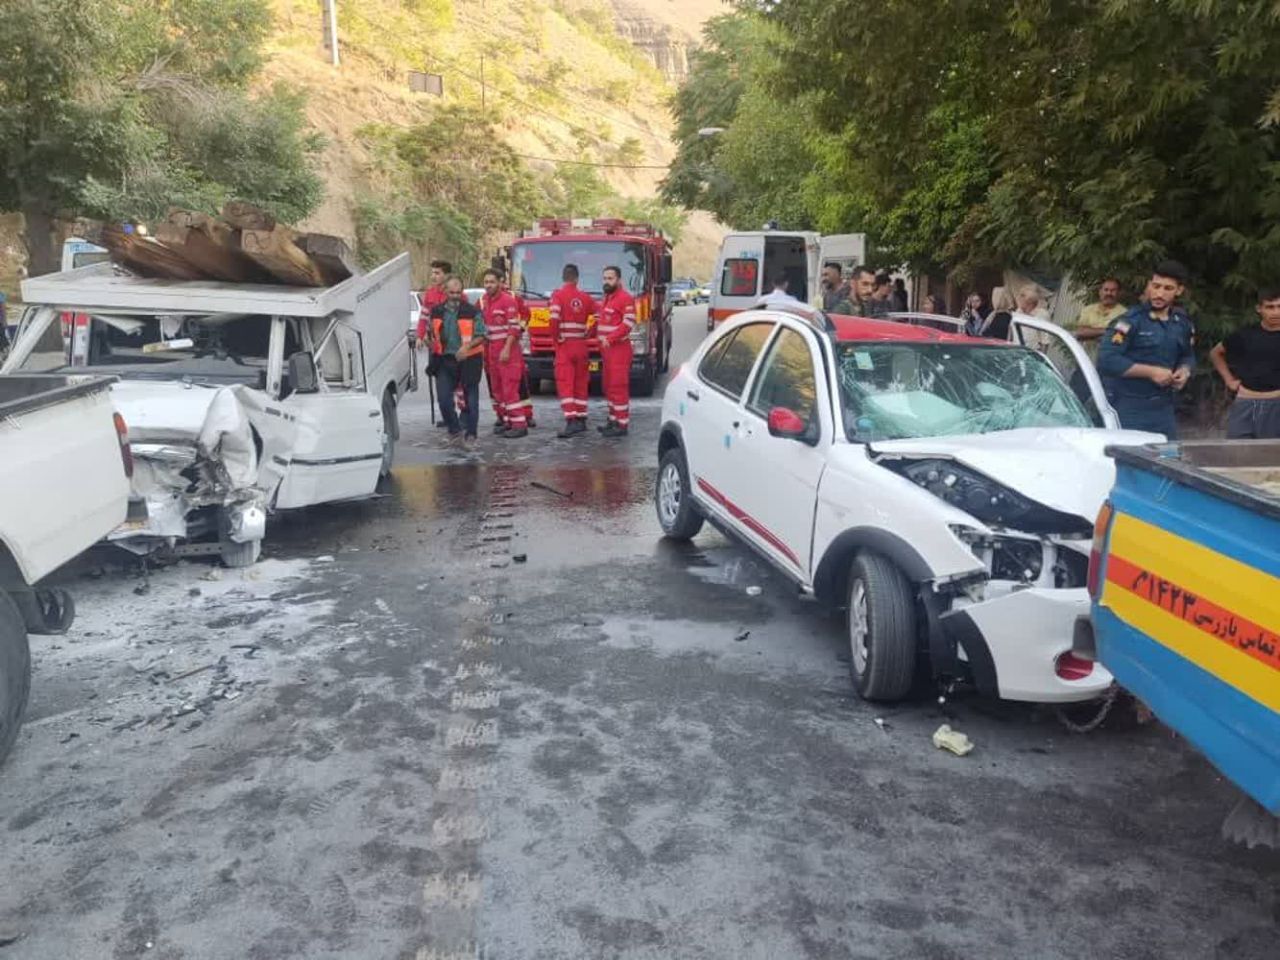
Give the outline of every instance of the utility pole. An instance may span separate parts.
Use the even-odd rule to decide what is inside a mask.
[[[330,52],[330,63],[335,68],[339,66],[340,58],[339,53],[337,0],[322,0],[324,45]]]

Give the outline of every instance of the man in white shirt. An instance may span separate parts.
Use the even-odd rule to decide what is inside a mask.
[[[789,283],[785,275],[780,274],[774,279],[772,292],[762,297],[756,306],[763,308],[769,308],[783,306],[805,306],[805,304],[788,292]]]

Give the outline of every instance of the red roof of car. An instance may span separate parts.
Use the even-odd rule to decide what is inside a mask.
[[[917,341],[947,343],[1007,343],[1002,341],[942,331],[931,327],[891,320],[885,320],[828,314],[835,327],[837,341]]]

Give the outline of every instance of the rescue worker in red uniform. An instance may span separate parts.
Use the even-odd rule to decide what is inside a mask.
[[[433,309],[444,304],[447,298],[445,290],[445,280],[452,272],[452,267],[449,262],[441,260],[433,260],[430,267],[430,275],[431,285],[420,294],[421,308],[417,329],[418,346],[422,347],[426,345],[428,319]]]
[[[598,312],[597,304],[591,296],[578,288],[579,272],[577,265],[567,263],[562,272],[564,285],[552,294],[550,300],[550,331],[555,344],[555,375],[557,390],[566,424],[556,436],[566,438],[585,432],[588,408],[589,368],[589,353],[587,339],[589,317]]]
[[[626,437],[629,431],[629,398],[630,374],[633,352],[630,336],[636,321],[636,306],[634,298],[622,288],[620,267],[610,266],[603,270],[603,298],[601,302],[596,333],[599,341],[602,363],[601,367],[602,389],[608,405],[608,420],[600,430],[605,437]]]
[[[521,365],[522,373],[519,390],[519,399],[523,407],[528,429],[536,428],[527,367],[524,361],[523,352],[523,344],[517,344],[516,349],[521,352]],[[521,334],[527,330],[531,316],[531,311],[524,299],[514,293],[511,289],[509,279],[505,272],[499,270],[502,289],[513,296],[518,307]]]
[[[528,422],[524,405],[520,399],[520,385],[524,376],[524,357],[519,345],[523,329],[520,323],[518,305],[514,297],[503,289],[498,271],[491,269],[485,272],[483,280],[485,291],[480,303],[486,334],[485,368],[494,409],[499,419],[495,432],[504,438],[513,439],[524,437],[528,432]]]

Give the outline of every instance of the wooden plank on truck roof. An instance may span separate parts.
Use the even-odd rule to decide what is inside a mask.
[[[360,272],[352,251],[346,242],[340,237],[320,234],[304,234],[296,243],[315,261],[325,276],[328,285],[333,286]]]
[[[214,240],[211,233],[193,226],[182,226],[173,222],[158,224],[155,230],[155,237],[201,272],[201,277],[230,282],[261,282],[269,276],[251,259],[234,246],[234,231],[223,226],[229,243],[225,245]]]
[[[324,275],[317,264],[294,241],[295,234],[288,228],[278,225],[272,230],[242,230],[240,236],[241,250],[282,283],[297,286],[323,287],[328,285]]]
[[[202,272],[164,244],[152,238],[139,234],[136,229],[127,229],[123,224],[108,224],[103,227],[100,236],[100,242],[111,254],[113,260],[129,267],[139,274],[156,279],[194,280],[205,278]]]

